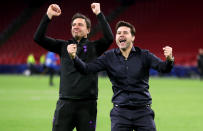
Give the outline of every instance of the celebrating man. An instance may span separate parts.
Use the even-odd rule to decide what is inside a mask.
[[[45,34],[48,24],[54,16],[58,16],[61,14],[61,10],[59,6],[55,4],[50,5],[47,11],[47,13],[42,20],[35,34],[34,39],[38,44],[48,50],[59,54],[60,58],[61,69],[60,82],[59,99],[57,103],[53,121],[53,131],[72,131],[75,126],[78,131],[95,131],[96,125],[97,104],[98,88],[98,77],[96,73],[92,74],[84,75],[77,71],[74,66],[72,60],[67,52],[67,45],[72,44],[77,44],[78,48],[77,54],[80,58],[86,62],[91,61],[102,54],[110,45],[113,41],[113,35],[111,30],[103,14],[100,10],[100,3],[92,3],[91,6],[93,12],[96,16],[101,26],[104,37],[98,40],[94,41],[88,41],[87,36],[90,32],[91,24],[90,19],[80,13],[76,13],[72,18],[71,25],[72,26],[71,31],[73,38],[67,41],[55,39],[45,36]]]
[[[154,120],[154,113],[150,106],[152,101],[149,91],[149,83],[148,85],[149,77],[149,72],[150,68],[156,69],[158,71],[164,73],[170,72],[173,66],[174,59],[172,55],[172,48],[168,46],[163,48],[164,54],[166,58],[166,61],[163,61],[157,57],[153,54],[146,50],[135,47],[133,45],[135,38],[135,29],[133,25],[127,22],[121,21],[116,24],[116,42],[119,48],[113,49],[106,52],[91,63],[85,63],[80,59],[78,58],[76,53],[77,49],[77,45],[73,44],[69,45],[67,50],[70,56],[74,59],[74,63],[77,69],[83,73],[95,73],[104,70],[106,70],[112,84],[113,92],[114,94],[112,100],[114,106],[110,113],[111,119],[111,127],[112,131],[134,131],[132,130],[141,131],[156,131]]]

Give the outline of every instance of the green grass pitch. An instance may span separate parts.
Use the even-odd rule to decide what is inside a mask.
[[[28,77],[20,75],[0,75],[0,131],[51,131],[52,125],[52,120],[55,108],[56,102],[58,98],[58,92],[59,78],[58,76],[54,78],[54,86],[49,88],[48,83],[48,76],[34,76]],[[155,112],[155,121],[158,131],[203,131],[203,81],[196,79],[189,79],[167,78],[161,78],[151,77],[150,80],[150,90],[153,100],[152,108]],[[112,93],[111,84],[108,78],[99,78],[99,95],[98,104],[97,127],[97,131],[110,131],[110,118],[109,116],[112,105],[111,101]]]

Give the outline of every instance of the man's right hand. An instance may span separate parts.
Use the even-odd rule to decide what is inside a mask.
[[[71,44],[67,46],[67,50],[72,60],[73,59],[76,57],[77,48],[77,45],[75,44]]]
[[[56,4],[51,4],[48,9],[47,12],[47,14],[50,20],[51,20],[53,16],[57,16],[61,15],[61,11],[60,7]]]

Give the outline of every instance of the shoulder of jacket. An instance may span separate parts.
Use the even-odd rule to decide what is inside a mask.
[[[114,54],[115,49],[111,49],[106,51],[105,50],[104,55],[110,55]]]

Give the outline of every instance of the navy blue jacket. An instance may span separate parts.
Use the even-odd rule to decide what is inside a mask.
[[[157,57],[153,54],[146,50],[141,49],[137,47],[133,47],[127,59],[125,59],[121,52],[118,48],[107,51],[101,56],[92,62],[87,64],[85,63],[76,56],[74,60],[75,65],[77,69],[83,73],[93,73],[106,70],[111,82],[114,94],[112,100],[113,103],[122,106],[143,106],[149,104],[151,104],[151,99],[152,101],[149,91],[149,72],[150,68],[152,68],[160,72],[165,73],[170,72],[173,66],[173,61],[163,61]]]

